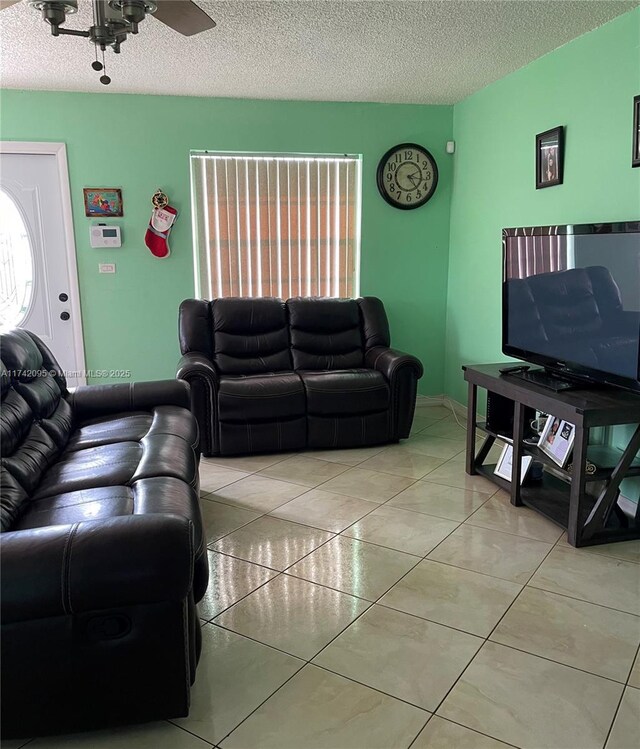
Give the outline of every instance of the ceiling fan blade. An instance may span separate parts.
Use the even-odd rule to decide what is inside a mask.
[[[176,31],[184,35],[189,36],[214,28],[217,24],[203,10],[190,0],[157,0],[157,9],[153,16]]]
[[[0,10],[7,8],[20,1],[21,0],[0,0]]]

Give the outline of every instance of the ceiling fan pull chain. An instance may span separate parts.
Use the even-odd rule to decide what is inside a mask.
[[[102,52],[102,65],[104,70],[104,74],[100,78],[100,82],[105,85],[109,85],[111,82],[111,78],[107,75],[106,66],[105,51],[103,47]]]
[[[103,65],[98,59],[98,48],[97,44],[94,43],[95,55],[95,60],[91,65],[92,69],[96,71],[100,71],[103,69]]]

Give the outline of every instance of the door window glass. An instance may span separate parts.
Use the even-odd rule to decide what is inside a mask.
[[[21,325],[28,313],[33,293],[33,274],[34,268],[32,248],[27,228],[17,205],[8,193],[0,188],[0,331]]]

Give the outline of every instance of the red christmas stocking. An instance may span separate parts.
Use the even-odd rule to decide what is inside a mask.
[[[171,229],[177,217],[177,213],[176,209],[167,204],[164,208],[154,208],[145,237],[145,243],[154,256],[161,258],[169,256],[170,252],[169,242],[168,242]]]

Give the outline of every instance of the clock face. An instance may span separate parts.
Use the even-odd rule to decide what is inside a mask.
[[[431,197],[435,191],[438,180],[438,170],[434,157],[424,148],[416,144],[407,143],[393,147],[383,156],[378,165],[377,176],[378,187],[383,198],[392,205],[401,209],[412,209],[424,205]]]

